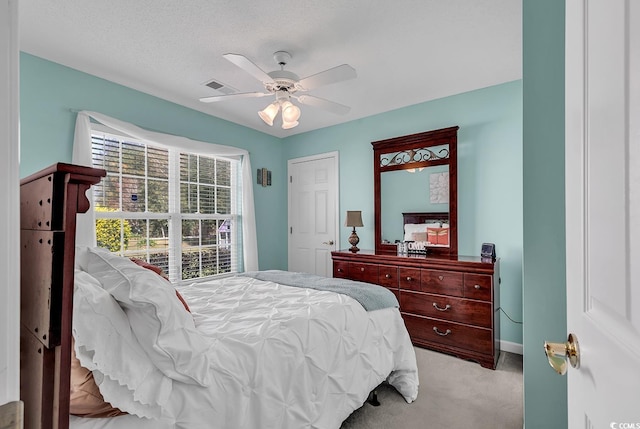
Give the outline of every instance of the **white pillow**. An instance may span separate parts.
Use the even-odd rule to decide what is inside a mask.
[[[440,223],[439,222],[433,223],[411,224],[404,224],[404,241],[414,241],[413,234],[416,233],[426,232],[428,227],[440,227]]]
[[[196,329],[192,316],[176,298],[175,290],[167,281],[153,272],[137,265],[127,258],[120,257],[103,249],[92,248],[88,250],[87,269],[120,304],[128,318],[133,332],[141,346],[154,363],[164,374],[173,379],[184,383],[208,386],[211,380],[208,351],[210,344]]]
[[[88,273],[76,269],[74,285],[73,327],[76,355],[83,367],[93,371],[94,379],[105,400],[121,410],[142,417],[159,418],[172,390],[172,381],[156,368],[132,334],[127,317],[122,309],[109,293],[104,290],[99,282]]]
[[[87,260],[89,247],[85,246],[76,246],[75,251],[75,270],[81,270],[87,272],[87,267],[88,262]]]
[[[439,222],[434,222],[432,223],[428,223],[422,224],[426,231],[426,228],[437,228],[441,227],[441,223]]]

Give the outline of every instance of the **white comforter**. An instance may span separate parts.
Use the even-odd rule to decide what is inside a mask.
[[[209,353],[212,382],[208,388],[174,381],[161,423],[131,416],[106,419],[84,419],[71,416],[71,427],[75,429],[117,427],[122,429],[127,427],[224,428],[338,428],[346,417],[365,402],[370,391],[387,379],[409,403],[417,397],[418,377],[414,350],[397,307],[366,312],[358,302],[346,296],[334,293],[279,285],[246,277],[232,277],[179,288],[191,308],[197,329],[211,342]]]

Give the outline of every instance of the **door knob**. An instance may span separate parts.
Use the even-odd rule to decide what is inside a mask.
[[[563,375],[567,372],[567,361],[574,368],[578,369],[580,365],[580,357],[579,346],[577,338],[574,334],[569,334],[567,341],[564,343],[555,343],[545,342],[544,345],[545,353],[548,359],[550,365],[558,374]]]
[[[335,241],[331,240],[327,242],[323,242],[322,244],[328,245],[332,245],[335,243],[333,242]]]

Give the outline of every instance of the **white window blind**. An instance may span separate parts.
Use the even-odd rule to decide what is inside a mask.
[[[157,147],[104,131],[102,126],[92,124],[91,140],[92,166],[107,170],[107,176],[93,189],[97,245],[123,256],[139,258],[161,267],[174,282],[242,271],[241,185],[240,162],[236,159],[189,153],[176,148]]]

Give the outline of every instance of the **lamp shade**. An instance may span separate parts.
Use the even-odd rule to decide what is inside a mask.
[[[283,121],[288,122],[294,122],[298,121],[301,113],[299,108],[289,101],[287,101],[282,104],[282,113]]]
[[[291,122],[287,122],[283,121],[282,128],[284,129],[288,129],[296,127],[300,123],[297,121]]]
[[[362,227],[363,225],[361,213],[361,211],[347,211],[346,219],[345,222],[345,226],[350,227]]]
[[[269,104],[266,108],[261,111],[258,112],[258,114],[263,121],[270,126],[274,125],[273,124],[273,120],[277,114],[279,107],[279,105],[272,103],[273,104]]]
[[[282,129],[288,129],[293,128],[299,124],[298,120],[300,116],[300,109],[289,101],[285,101],[282,105]]]

